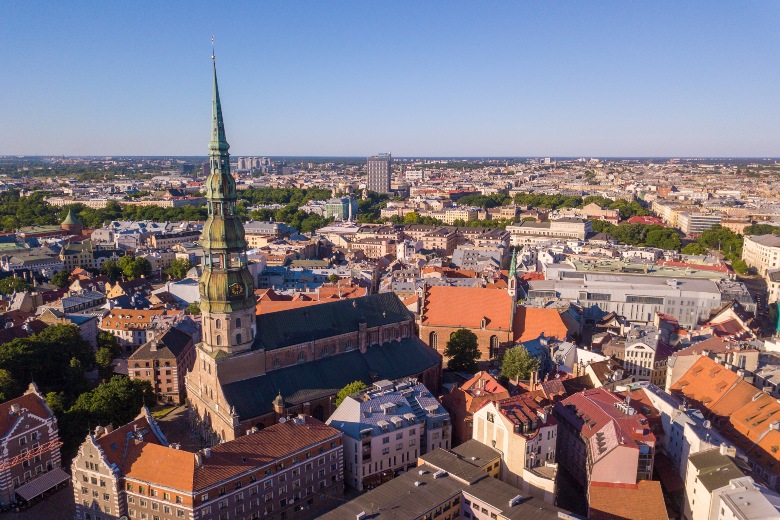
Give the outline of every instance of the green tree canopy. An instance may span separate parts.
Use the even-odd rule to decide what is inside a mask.
[[[6,295],[11,294],[15,292],[23,292],[28,291],[32,289],[32,285],[21,278],[17,278],[10,276],[0,280],[0,294]]]
[[[63,288],[69,285],[70,277],[70,273],[64,270],[53,274],[51,277],[51,283],[61,288]]]
[[[187,312],[192,315],[200,315],[201,311],[200,307],[199,302],[190,302],[187,308]]]
[[[147,277],[151,275],[152,269],[151,263],[146,258],[135,258],[128,256],[124,256],[117,261],[117,265],[121,270],[125,277],[129,280],[137,279],[143,276]]]
[[[178,280],[182,279],[186,276],[189,271],[193,266],[192,262],[187,259],[181,259],[177,258],[172,261],[170,267],[166,270],[166,274],[172,278]]]
[[[366,384],[362,381],[358,380],[348,384],[337,393],[335,401],[335,406],[338,407],[344,400],[348,396],[355,393],[367,388]]]
[[[332,284],[338,284],[338,283],[340,280],[340,278],[338,274],[332,273],[334,274],[329,275],[328,277],[328,281]]]
[[[100,272],[109,278],[114,283],[122,274],[122,270],[116,262],[112,260],[106,260],[101,267]]]
[[[448,368],[455,371],[474,372],[477,370],[477,360],[482,356],[478,346],[478,338],[474,333],[467,329],[457,329],[451,336],[446,345],[444,355],[449,358],[448,364]]]
[[[144,405],[152,406],[156,401],[152,387],[147,381],[132,380],[127,377],[117,375],[88,392],[81,394],[68,412],[87,419],[86,424],[99,424],[104,425],[110,423],[121,425],[132,421]]]
[[[538,358],[532,356],[524,346],[520,345],[506,351],[503,358],[501,366],[500,376],[513,380],[529,379],[531,373],[539,369],[540,363]]]

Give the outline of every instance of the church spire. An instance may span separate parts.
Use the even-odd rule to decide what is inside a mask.
[[[249,349],[255,337],[255,305],[254,284],[248,265],[244,227],[237,213],[236,205],[237,201],[236,182],[230,171],[228,144],[226,140],[216,73],[215,59],[212,53],[213,69],[212,124],[209,148],[210,173],[206,181],[206,193],[208,216],[203,228],[200,244],[204,251],[203,271],[200,280],[200,297],[203,327],[203,347],[210,352],[217,350],[232,353]]]
[[[516,255],[516,251],[513,251],[512,253],[510,265],[508,274],[509,274],[510,279],[511,277],[515,277],[517,276]]]
[[[215,56],[212,54],[213,70],[212,114],[212,127],[210,147],[210,152],[227,152],[229,145],[226,140],[220,99],[218,85]]]

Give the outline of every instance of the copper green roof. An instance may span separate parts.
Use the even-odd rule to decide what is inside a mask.
[[[62,225],[80,225],[79,221],[73,213],[73,212],[72,208],[69,208],[68,213],[66,217],[62,223]]]
[[[200,278],[201,309],[205,312],[232,312],[253,308],[256,302],[252,277],[247,267],[245,234],[243,225],[237,214],[236,205],[237,200],[235,180],[230,171],[229,158],[229,145],[226,140],[217,79],[216,66],[214,62],[213,69],[212,118],[211,139],[209,147],[210,173],[206,182],[206,193],[208,212],[208,217],[203,229],[200,242],[205,254],[203,272]]]

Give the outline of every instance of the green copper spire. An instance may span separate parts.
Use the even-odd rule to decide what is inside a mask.
[[[516,257],[516,251],[513,251],[511,259],[511,261],[508,274],[510,278],[515,277],[517,276]]]
[[[210,147],[210,152],[228,152],[229,146],[226,140],[221,105],[219,94],[217,76],[216,63],[213,59],[213,83],[212,106],[212,127]]]
[[[69,208],[68,214],[64,220],[61,224],[64,225],[79,225],[80,223],[74,214],[72,208]]]
[[[226,140],[217,80],[215,61],[213,67],[212,121],[211,140],[209,146],[210,173],[206,182],[206,193],[208,212],[208,218],[202,231],[201,244],[205,254],[203,274],[200,279],[201,309],[208,312],[226,313],[255,308],[254,285],[247,266],[245,230],[236,210],[237,197],[235,180],[230,171],[229,156],[229,145]]]

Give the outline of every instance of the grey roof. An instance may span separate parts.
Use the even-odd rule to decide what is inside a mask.
[[[260,349],[271,350],[358,331],[360,322],[364,320],[369,328],[411,320],[413,317],[395,293],[380,293],[359,298],[340,300],[334,302],[264,314],[257,316],[257,330],[264,331],[256,336],[252,349]],[[300,327],[305,323],[307,327]]]
[[[520,490],[499,480],[492,479],[485,472],[482,479],[471,485],[454,474],[446,473],[438,478],[434,477],[437,468],[422,464],[414,470],[403,474],[319,517],[323,520],[342,520],[346,518],[354,518],[362,512],[367,513],[367,517],[373,520],[386,519],[410,519],[417,518],[439,505],[466,494],[501,511],[502,515],[511,520],[535,520],[558,519],[562,510],[535,498],[527,498],[510,507],[510,501],[520,494]]]
[[[698,471],[698,477],[707,490],[711,492],[715,490],[729,485],[731,479],[744,477],[744,474],[729,456],[720,453],[718,448],[701,452],[689,456],[689,461]]]
[[[745,237],[758,244],[769,247],[780,247],[780,236],[772,234],[768,234],[764,235],[752,236]]]
[[[385,431],[389,432],[422,422],[427,418],[448,415],[441,404],[433,397],[423,384],[410,385],[406,383],[395,386],[386,380],[383,386],[390,386],[389,391],[380,392],[376,391],[362,392],[360,397],[356,398],[351,396],[346,398],[326,422],[354,439],[359,439],[362,431],[371,430],[372,435],[378,435]]]
[[[417,338],[409,338],[369,347],[365,355],[356,350],[268,372],[263,375],[223,385],[222,389],[228,403],[233,406],[243,420],[273,412],[272,401],[280,391],[286,402],[295,405],[311,400],[336,395],[341,388],[354,381],[360,380],[368,384],[375,380],[383,378],[394,379],[418,375],[441,362],[441,356]],[[314,306],[321,307],[329,304]]]
[[[156,338],[146,343],[137,349],[130,357],[130,359],[145,359],[174,358],[178,357],[185,349],[192,340],[191,335],[174,327],[170,327],[160,338]],[[151,350],[154,344],[156,350]]]

